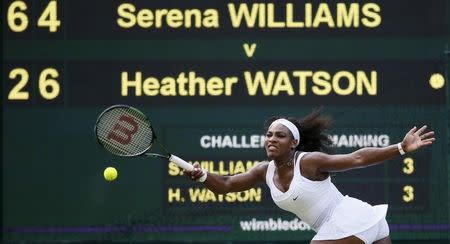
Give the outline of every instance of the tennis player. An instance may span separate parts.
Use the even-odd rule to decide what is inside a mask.
[[[386,221],[387,204],[372,206],[365,202],[342,194],[331,181],[330,173],[366,167],[378,164],[384,161],[432,144],[435,140],[433,131],[426,132],[426,126],[419,128],[413,127],[405,136],[402,142],[381,148],[366,147],[348,154],[333,155],[327,154],[332,143],[325,131],[331,126],[331,119],[316,110],[302,119],[270,118],[267,122],[267,131],[265,141],[265,149],[268,157],[271,161],[258,164],[245,173],[228,176],[223,176],[206,172],[198,163],[194,164],[194,170],[186,173],[192,180],[198,180],[202,175],[208,174],[204,183],[207,188],[216,193],[222,194],[233,192],[243,191],[253,187],[258,183],[265,182],[270,189],[272,199],[280,208],[292,212],[309,225],[317,232],[310,243],[391,243],[389,235],[389,227]]]

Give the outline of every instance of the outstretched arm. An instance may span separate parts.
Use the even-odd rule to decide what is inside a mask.
[[[401,154],[401,149],[405,152],[411,152],[425,146],[431,145],[435,140],[433,131],[426,132],[426,126],[422,126],[418,131],[414,126],[405,136],[401,143],[381,148],[375,148],[371,147],[363,148],[349,154],[332,155],[316,152],[306,155],[303,161],[309,167],[314,167],[316,173],[344,171],[357,168],[361,168],[377,164]]]
[[[230,176],[224,176],[216,174],[210,173],[206,173],[208,174],[204,184],[207,188],[215,193],[224,194],[230,192],[237,192],[246,190],[254,187],[257,183],[265,181],[265,174],[267,169],[268,163],[266,162],[264,163],[260,163],[252,168],[247,172]],[[194,170],[190,172],[185,172],[192,180],[196,180],[200,178],[205,172],[201,169],[199,163],[194,163]]]

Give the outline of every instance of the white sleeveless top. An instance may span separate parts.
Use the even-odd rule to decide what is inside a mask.
[[[273,161],[269,162],[266,174],[266,182],[270,189],[271,195],[276,205],[283,209],[295,214],[314,229],[318,233],[312,240],[334,240],[344,238],[368,229],[385,217],[387,209],[387,205],[372,206],[357,199],[342,195],[332,182],[330,177],[322,181],[312,181],[301,175],[300,169],[299,165],[303,156],[308,153],[302,152],[298,157],[294,165],[294,175],[288,190],[282,193],[275,185],[273,179],[276,166]]]

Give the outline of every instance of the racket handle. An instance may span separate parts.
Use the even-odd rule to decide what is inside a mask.
[[[194,169],[193,165],[178,157],[172,154],[170,154],[169,160],[175,163],[176,164],[180,167],[188,171],[192,171]],[[204,182],[206,180],[207,176],[207,171],[205,170],[203,170],[203,175],[196,181],[200,182]]]
[[[193,166],[193,165],[176,156],[172,154],[171,154],[169,158],[169,160],[173,162],[179,166],[179,167],[184,169],[188,171],[192,171],[194,167]]]

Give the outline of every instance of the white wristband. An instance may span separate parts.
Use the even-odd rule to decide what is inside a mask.
[[[398,143],[397,146],[398,150],[400,154],[400,155],[404,155],[405,153],[405,152],[402,147],[401,143]]]
[[[203,176],[198,179],[197,182],[201,182],[201,183],[205,181],[208,175],[208,171],[206,169],[202,169],[203,175]]]

